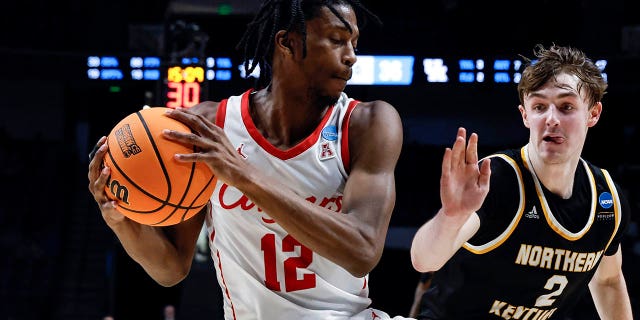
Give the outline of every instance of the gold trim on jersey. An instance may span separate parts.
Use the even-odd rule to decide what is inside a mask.
[[[614,210],[615,226],[612,235],[604,249],[605,252],[613,240],[618,231],[621,219],[620,216],[620,212],[621,212],[619,196],[617,189],[608,171],[604,169],[601,169],[606,181],[609,188],[612,192],[614,203]]]
[[[543,210],[545,218],[550,227],[559,235],[568,240],[574,241],[583,237],[589,230],[595,219],[595,210],[597,202],[597,189],[593,175],[590,169],[584,160],[580,158],[580,161],[583,165],[587,174],[591,188],[592,197],[590,213],[586,225],[579,231],[575,233],[568,230],[558,222],[549,207],[543,192],[542,187],[532,166],[529,158],[527,146],[524,146],[521,150],[524,165],[530,172],[534,180],[535,188]]]
[[[522,174],[519,167],[515,161],[515,160],[503,154],[494,154],[485,158],[499,157],[506,161],[515,171],[518,182],[520,198],[518,208],[513,219],[507,228],[497,237],[491,241],[487,242],[486,244],[475,246],[467,242],[463,243],[464,248],[475,254],[483,254],[496,248],[506,241],[515,229],[519,222],[524,211],[525,197],[524,184],[522,180]]]

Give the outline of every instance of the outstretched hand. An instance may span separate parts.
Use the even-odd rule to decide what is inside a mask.
[[[466,129],[461,127],[458,130],[456,139],[452,148],[446,148],[442,164],[442,170],[440,182],[440,194],[443,212],[450,218],[458,218],[462,221],[466,221],[470,214],[478,210],[481,206],[489,190],[490,174],[490,159],[483,160],[480,166],[478,162],[478,154],[477,149],[478,137],[476,133],[472,133],[467,144],[466,141]]]

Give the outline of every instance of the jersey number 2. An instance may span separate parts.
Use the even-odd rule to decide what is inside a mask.
[[[299,256],[286,258],[283,262],[285,286],[285,292],[289,292],[294,291],[312,288],[316,286],[316,275],[309,273],[303,275],[301,279],[297,278],[297,268],[307,268],[311,263],[313,258],[313,254],[311,250],[301,244],[291,236],[287,235],[282,240],[282,252],[293,252],[297,246],[301,249]],[[261,240],[261,249],[264,254],[265,276],[265,284],[270,290],[278,291],[282,290],[278,275],[277,269],[279,261],[276,258],[275,234],[265,234]]]
[[[545,294],[538,297],[535,304],[536,307],[545,307],[550,306],[556,301],[555,297],[560,295],[568,284],[568,279],[564,276],[558,275],[554,275],[548,279],[544,287],[546,290],[551,290],[556,287],[558,289],[548,294]]]

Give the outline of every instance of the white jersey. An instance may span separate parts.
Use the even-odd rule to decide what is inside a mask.
[[[212,210],[206,219],[209,245],[224,299],[225,319],[372,319],[387,315],[382,312],[367,308],[371,302],[369,298],[368,276],[357,278],[338,265],[302,245],[237,189],[219,180],[211,199]],[[280,150],[269,143],[258,131],[249,114],[250,90],[239,96],[234,96],[220,102],[217,116],[217,125],[223,128],[230,141],[244,159],[270,176],[276,178],[309,201],[341,214],[342,194],[348,174],[349,158],[347,133],[347,126],[350,113],[359,101],[349,98],[343,93],[338,102],[327,111],[322,121],[311,135],[295,146],[287,150]]]

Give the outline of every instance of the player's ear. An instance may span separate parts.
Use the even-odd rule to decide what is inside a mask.
[[[593,127],[599,120],[600,116],[602,112],[602,104],[601,102],[597,102],[590,110],[589,108],[589,118],[587,123],[588,127]]]
[[[276,52],[279,52],[285,55],[293,55],[293,41],[290,36],[290,33],[285,30],[280,30],[276,33],[275,38],[275,47]]]
[[[528,121],[527,113],[525,108],[523,105],[519,105],[518,108],[518,109],[520,112],[522,117],[523,123],[526,128],[528,128],[530,127]]]

